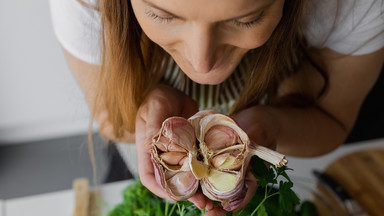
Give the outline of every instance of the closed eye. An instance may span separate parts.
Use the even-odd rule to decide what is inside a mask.
[[[252,20],[247,22],[243,22],[236,19],[234,20],[233,20],[228,21],[232,23],[236,26],[242,28],[250,28],[261,22],[264,16],[264,11],[260,13],[256,18]]]
[[[169,16],[161,16],[157,14],[150,10],[149,10],[145,12],[146,15],[153,20],[161,23],[167,23],[171,22],[174,18],[175,17]]]

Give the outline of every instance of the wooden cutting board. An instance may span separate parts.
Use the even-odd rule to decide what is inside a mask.
[[[363,208],[369,215],[376,216],[384,216],[384,150],[380,149],[370,149],[368,150],[360,151],[342,157],[331,164],[326,168],[325,172],[335,178],[346,190]],[[324,192],[321,186],[317,188],[320,193]],[[328,197],[331,203],[336,203],[336,201]],[[344,213],[339,213],[339,215],[344,215]],[[321,204],[319,207],[322,208]]]

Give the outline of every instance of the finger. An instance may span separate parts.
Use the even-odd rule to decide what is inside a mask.
[[[141,116],[144,115],[149,115],[147,114],[138,114],[137,118],[136,119],[136,144],[141,147],[142,145],[145,149],[150,150],[150,144],[152,143],[152,139],[159,131],[161,127],[161,120],[156,121],[152,120],[156,117],[153,117],[149,119],[145,119]]]
[[[170,201],[170,198],[164,189],[157,182],[155,178],[154,169],[151,157],[150,151],[146,148],[144,143],[140,142],[140,140],[136,139],[137,155],[138,167],[141,183],[153,193],[162,198],[169,199]],[[141,133],[137,132],[135,136],[140,137],[146,136]]]
[[[138,167],[139,171],[140,179],[143,185],[156,195],[164,199],[172,200],[169,196],[167,192],[158,184],[155,177],[154,170],[151,158],[150,159],[150,154],[145,151],[143,147],[141,147],[141,150],[138,146]]]
[[[213,208],[213,201],[206,197],[201,191],[202,190],[198,190],[192,197],[188,199],[190,201],[196,205],[199,209],[205,209],[209,210]]]
[[[205,213],[205,216],[224,216],[228,213],[220,206],[217,206],[210,210]]]
[[[139,109],[137,117],[136,122],[143,123],[147,129],[146,131],[146,135],[150,137],[154,136],[157,133],[161,126],[163,121],[174,114],[171,110],[172,106],[171,107],[168,100],[165,96],[161,96],[157,95],[159,96],[148,97],[150,98],[146,99]]]
[[[166,200],[174,201],[163,188],[159,185],[154,177],[154,174],[152,173],[141,173],[141,175],[139,171],[140,177],[140,179],[143,185],[154,194],[163,199],[168,199]]]

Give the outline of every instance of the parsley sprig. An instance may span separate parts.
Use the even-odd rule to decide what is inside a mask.
[[[191,202],[187,200],[183,201],[171,202],[160,198],[155,195],[146,188],[142,184],[138,178],[132,182],[123,192],[123,202],[115,206],[112,210],[108,212],[108,216],[151,216],[155,215],[168,216],[200,216],[204,215],[205,211],[198,208]]]
[[[287,173],[291,169],[285,166],[279,167],[269,164],[267,166],[265,162],[257,156],[253,156],[251,160],[251,171],[252,173],[258,181],[258,189],[256,194],[247,206],[242,210],[235,214],[229,213],[226,215],[233,215],[237,216],[250,215],[264,216],[268,216],[268,212],[270,212],[274,215],[294,215],[293,210],[294,206],[300,204],[300,200],[296,194],[292,189],[293,183]],[[277,200],[271,198],[277,198]]]
[[[256,156],[254,156],[251,161],[251,166],[252,164],[251,170],[252,174],[258,179],[258,184],[260,188],[265,188],[265,196],[261,204],[267,199],[275,195],[279,195],[279,205],[284,212],[288,213],[292,212],[294,205],[300,204],[300,200],[296,194],[292,189],[293,183],[288,175],[286,171],[293,170],[285,166],[277,167],[271,164],[269,170],[263,160],[262,160]],[[278,191],[272,193],[272,190],[277,183],[279,177],[283,177],[283,180],[280,180],[279,183]]]

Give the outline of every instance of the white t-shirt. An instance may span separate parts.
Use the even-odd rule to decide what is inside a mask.
[[[320,48],[326,47],[343,54],[360,55],[373,52],[384,46],[384,0],[309,0],[306,9],[304,10],[305,24],[305,35],[310,44],[315,47]],[[50,4],[53,24],[55,33],[61,45],[73,55],[78,58],[86,62],[93,64],[99,64],[101,55],[100,36],[100,14],[96,11],[86,7],[75,0],[50,0]],[[82,0],[86,3],[93,5],[97,5],[97,0]]]

